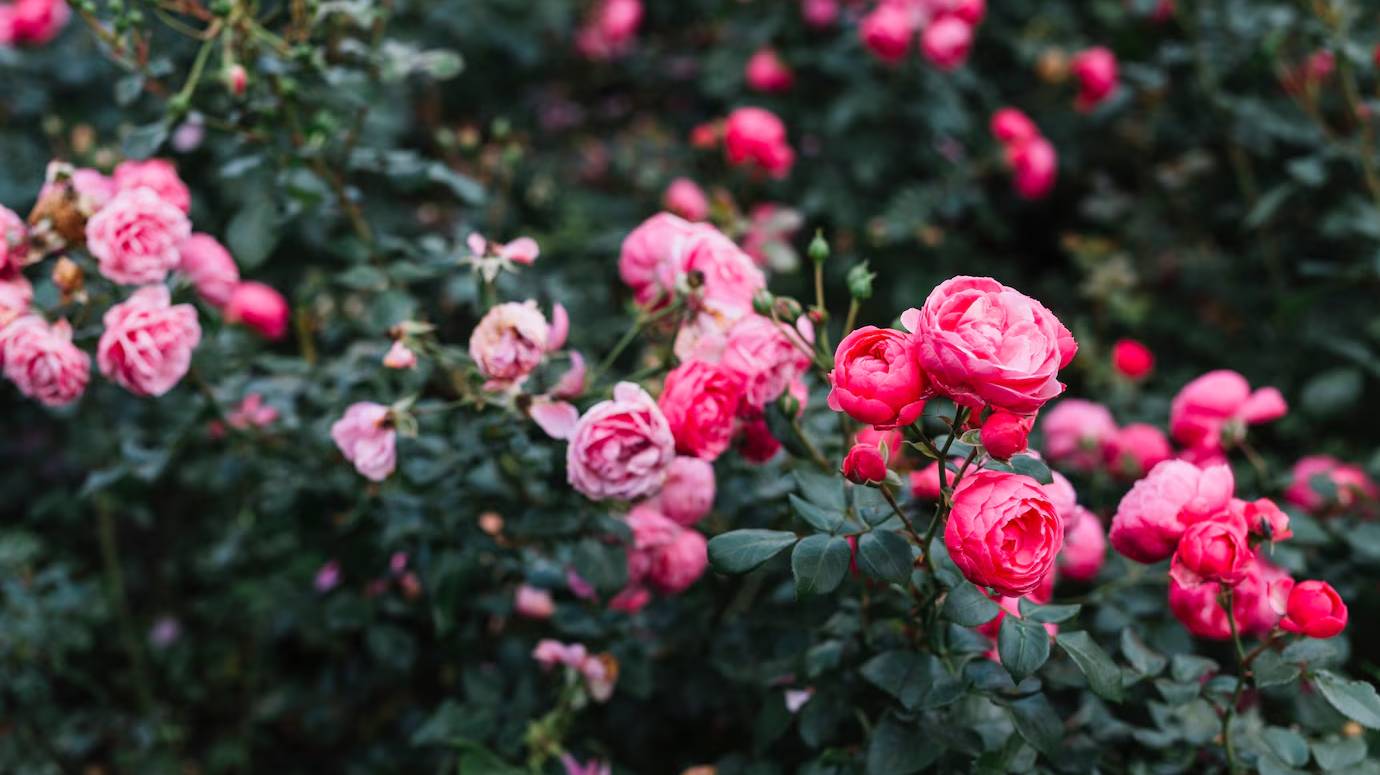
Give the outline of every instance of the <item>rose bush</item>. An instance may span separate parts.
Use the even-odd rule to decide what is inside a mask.
[[[5,522],[0,527],[0,772],[908,773],[913,772],[1375,772],[1380,709],[1370,649],[1380,597],[1375,387],[1380,349],[1374,294],[1380,187],[1374,131],[1380,25],[1363,4],[925,0],[325,2],[0,0],[0,356]]]

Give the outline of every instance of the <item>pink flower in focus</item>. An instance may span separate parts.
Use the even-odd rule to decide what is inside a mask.
[[[570,440],[567,452],[567,472],[569,483],[578,491],[593,500],[617,499],[632,500],[652,494],[658,490],[675,454],[675,440],[665,417],[656,403],[643,389],[631,382],[622,382],[615,386],[612,399],[595,404],[580,419]]]
[[[143,161],[125,161],[116,166],[112,176],[113,183],[118,193],[144,188],[152,189],[159,198],[185,213],[190,213],[191,198],[189,189],[179,176],[173,163],[165,159],[151,159]]]
[[[1113,348],[1113,366],[1120,375],[1132,380],[1140,380],[1147,376],[1153,369],[1154,359],[1153,353],[1141,342],[1131,339],[1121,339],[1116,342]]]
[[[188,304],[171,305],[169,291],[165,286],[155,285],[138,289],[124,302],[110,308],[103,317],[105,329],[98,342],[97,359],[101,373],[136,395],[154,397],[163,395],[178,383],[190,367],[192,352],[200,342],[201,332],[195,308]]]
[[[4,206],[0,206],[0,276],[8,276],[20,269],[28,261],[29,243],[27,228],[22,218]]]
[[[1109,538],[1114,548],[1126,557],[1142,563],[1158,562],[1172,555],[1183,533],[1190,524],[1220,513],[1227,508],[1234,490],[1234,481],[1230,467],[1221,464],[1202,469],[1184,461],[1170,460],[1158,464],[1147,477],[1135,483],[1132,488],[1121,500],[1111,526]]]
[[[973,26],[958,16],[943,16],[928,24],[921,34],[921,49],[927,60],[941,71],[951,71],[961,66],[967,60],[973,41]]]
[[[1245,378],[1236,371],[1218,370],[1206,373],[1185,385],[1171,403],[1170,435],[1182,445],[1200,452],[1216,452],[1244,438],[1247,426],[1277,419],[1287,413],[1287,405],[1277,389],[1268,387],[1251,390]]]
[[[1196,636],[1216,640],[1224,640],[1230,637],[1230,626],[1226,613],[1218,602],[1220,587],[1217,583],[1207,583],[1191,587],[1183,586],[1171,576],[1168,589],[1168,602],[1171,612],[1189,632]]]
[[[878,448],[874,445],[863,443],[857,443],[849,450],[842,463],[841,472],[845,478],[857,484],[879,483],[885,480],[887,476],[887,465]]]
[[[1071,398],[1062,400],[1041,415],[1040,425],[1044,440],[1043,451],[1050,461],[1082,471],[1093,471],[1102,464],[1105,448],[1115,440],[1119,430],[1111,413],[1104,405],[1081,399]]]
[[[1240,528],[1251,534],[1272,541],[1287,540],[1293,536],[1288,515],[1267,497],[1249,501],[1233,498],[1229,505],[1230,518]]]
[[[1107,47],[1097,46],[1083,51],[1075,55],[1071,63],[1071,72],[1080,82],[1080,92],[1077,99],[1077,106],[1083,110],[1091,109],[1105,100],[1116,90],[1118,83],[1118,67],[1115,55]]]
[[[97,259],[101,273],[114,282],[130,285],[138,285],[160,282],[181,262],[179,248],[191,233],[190,223],[182,210],[160,198],[152,189],[138,188],[120,192],[87,222],[85,229],[88,250]]]
[[[1348,618],[1348,609],[1341,597],[1331,585],[1322,581],[1308,580],[1294,584],[1288,595],[1286,612],[1279,625],[1286,631],[1322,639],[1334,637],[1345,628]]]
[[[1115,476],[1133,480],[1141,477],[1161,462],[1173,458],[1173,453],[1167,437],[1159,428],[1145,423],[1133,423],[1118,430],[1110,440],[1105,442],[1103,447],[1109,470]]]
[[[991,587],[1004,595],[1018,597],[1036,590],[1052,570],[1065,536],[1062,521],[1041,486],[1028,477],[999,471],[980,471],[964,477],[954,490],[952,510],[945,529],[945,544],[953,560],[968,580],[980,586]]]
[[[665,515],[682,526],[690,526],[705,516],[713,507],[716,481],[713,467],[708,461],[695,457],[677,456],[668,468],[663,486],[656,499],[656,504]]]
[[[217,309],[225,306],[240,278],[238,268],[233,258],[225,247],[211,235],[203,233],[192,233],[179,247],[180,261],[178,268],[195,286],[199,295]]]
[[[1063,576],[1076,581],[1085,582],[1092,581],[1099,573],[1105,561],[1107,542],[1105,529],[1097,515],[1077,506],[1078,517],[1067,523],[1064,546],[1059,555],[1057,567]]]
[[[276,289],[258,281],[244,281],[235,285],[223,309],[224,319],[230,323],[242,323],[268,340],[279,340],[286,334],[290,312],[286,299]]]
[[[722,366],[701,361],[689,361],[680,365],[667,374],[658,403],[672,431],[678,452],[712,461],[728,448],[732,436],[737,409],[742,397],[742,385],[738,375]]]
[[[550,593],[546,590],[520,583],[515,592],[514,601],[514,610],[518,615],[532,619],[547,619],[554,615],[555,609],[555,604]]]
[[[51,324],[36,316],[30,315],[18,318],[0,330],[0,356],[3,360],[4,375],[25,395],[51,407],[66,406],[80,398],[89,380],[91,358],[72,343],[72,328],[65,319]]]
[[[831,388],[827,402],[832,410],[844,412],[857,421],[885,429],[912,424],[922,413],[930,386],[916,356],[915,337],[894,329],[865,326],[849,333],[836,348],[834,369],[829,374]]]
[[[663,196],[663,205],[669,211],[690,221],[704,221],[709,215],[709,202],[704,192],[699,185],[689,178],[679,177],[670,182]]]
[[[1380,494],[1375,483],[1360,466],[1344,463],[1330,456],[1316,455],[1303,457],[1296,463],[1291,472],[1291,482],[1284,494],[1286,500],[1310,512],[1321,513],[1333,505],[1346,509],[1360,500],[1375,500]]]
[[[784,178],[793,166],[795,155],[788,141],[785,126],[774,113],[760,107],[743,107],[733,111],[726,120],[724,131],[724,140],[726,155],[729,163],[735,166],[749,164],[759,168],[773,178]]]
[[[331,426],[331,437],[345,458],[352,463],[360,474],[375,482],[384,481],[396,468],[396,432],[391,423],[389,407],[371,402],[358,402],[348,407],[344,415]]]
[[[1208,519],[1193,524],[1186,529],[1179,542],[1173,558],[1170,574],[1179,584],[1188,587],[1210,582],[1233,586],[1243,580],[1254,560],[1254,554],[1248,545],[1246,535],[1233,520]]]
[[[763,48],[754,53],[749,59],[745,67],[745,78],[749,88],[759,92],[774,93],[789,91],[795,81],[793,73],[776,52],[769,48]]]
[[[521,303],[510,302],[497,305],[489,309],[472,333],[469,342],[469,353],[480,373],[497,385],[520,384],[542,361],[546,354],[550,327],[534,300]]]
[[[1032,417],[1017,415],[1003,411],[998,411],[991,414],[982,425],[980,435],[982,445],[991,456],[999,460],[1006,460],[1027,449],[1027,441],[1033,421]]]
[[[384,366],[391,369],[414,369],[418,361],[416,353],[406,346],[402,340],[395,340],[387,351],[382,360]]]
[[[910,41],[915,32],[914,16],[898,3],[881,2],[860,22],[859,33],[863,43],[872,54],[885,63],[894,65],[903,60],[909,51]]]

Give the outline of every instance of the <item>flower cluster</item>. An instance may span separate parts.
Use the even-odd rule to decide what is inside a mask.
[[[877,59],[894,66],[907,58],[913,40],[919,32],[919,48],[927,60],[938,69],[945,71],[956,69],[967,60],[977,28],[986,14],[986,0],[880,0],[860,22],[859,34],[863,43]]]
[[[1043,198],[1051,191],[1056,181],[1058,161],[1057,153],[1052,143],[1042,135],[1039,129],[1029,117],[1018,109],[1007,107],[997,111],[991,118],[990,129],[993,136],[1003,147],[1003,158],[1006,165],[1012,172],[1014,188],[1022,198],[1033,200]]]

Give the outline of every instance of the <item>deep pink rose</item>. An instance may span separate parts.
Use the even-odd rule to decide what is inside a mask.
[[[1032,200],[1043,198],[1053,189],[1057,177],[1058,155],[1053,145],[1044,136],[1039,136],[1022,143],[1013,143],[1006,148],[1006,160],[1013,173],[1013,184],[1016,191],[1023,199]]]
[[[926,60],[942,71],[951,71],[958,68],[966,61],[972,46],[973,38],[973,26],[959,17],[951,15],[938,18],[925,27],[921,35],[921,48]]]
[[[732,438],[738,407],[742,397],[742,385],[738,375],[722,366],[701,361],[690,361],[680,365],[667,374],[663,390],[658,403],[674,436],[677,452],[712,461],[728,448]]]
[[[1033,418],[1002,411],[998,411],[991,414],[983,423],[980,433],[981,444],[991,456],[999,460],[1005,460],[1027,449],[1027,442]]]
[[[331,426],[331,437],[346,459],[352,463],[360,474],[375,482],[384,481],[396,468],[396,432],[390,420],[390,409],[386,406],[371,402],[358,402],[348,407],[344,415]]]
[[[810,368],[810,357],[800,349],[813,340],[813,332],[807,336],[799,331],[791,331],[784,325],[758,314],[747,314],[729,330],[720,362],[724,367],[738,376],[743,386],[743,401],[747,408],[756,411],[783,395],[789,386]]]
[[[51,407],[66,406],[80,398],[89,380],[91,358],[72,343],[72,329],[65,319],[50,325],[38,316],[28,315],[12,321],[0,331],[0,356],[3,360],[4,374],[23,394]]]
[[[1183,586],[1171,576],[1168,589],[1168,602],[1171,612],[1190,633],[1199,637],[1217,640],[1224,640],[1230,637],[1230,626],[1227,617],[1218,600],[1220,587],[1217,583],[1207,583],[1191,587]]]
[[[1091,471],[1101,466],[1106,446],[1115,440],[1118,429],[1111,412],[1104,405],[1081,399],[1071,398],[1062,400],[1041,415],[1040,425],[1044,440],[1043,451],[1052,462],[1083,471]]]
[[[1202,469],[1186,461],[1170,460],[1159,463],[1144,479],[1135,483],[1132,488],[1121,500],[1111,526],[1109,537],[1114,548],[1128,558],[1144,563],[1158,562],[1171,556],[1186,528],[1191,524],[1223,512],[1227,508],[1235,487],[1230,466],[1218,465]]]
[[[1160,463],[1173,457],[1172,449],[1166,436],[1159,428],[1145,423],[1133,423],[1118,430],[1103,446],[1109,470],[1115,476],[1131,479],[1139,478]]]
[[[1242,634],[1264,637],[1272,631],[1281,618],[1293,581],[1287,572],[1271,564],[1263,557],[1258,554],[1243,580],[1233,588],[1233,610]]]
[[[1233,498],[1228,507],[1230,519],[1242,530],[1268,540],[1275,541],[1287,540],[1293,536],[1288,515],[1273,501],[1267,498],[1260,498],[1253,501],[1249,501]]]
[[[744,76],[748,86],[755,91],[774,93],[789,91],[794,82],[794,74],[773,49],[763,48],[754,53],[746,63]]]
[[[1118,81],[1118,69],[1116,57],[1107,47],[1097,46],[1083,51],[1075,55],[1071,63],[1071,71],[1080,83],[1080,92],[1076,102],[1081,109],[1089,109],[1101,103],[1115,91]]]
[[[110,308],[103,317],[104,329],[98,344],[97,361],[102,374],[136,395],[156,397],[164,394],[180,381],[190,366],[193,351],[201,340],[201,331],[195,308],[189,304],[171,305],[169,291],[165,286],[155,285],[139,289],[125,301]]]
[[[909,479],[912,496],[918,499],[930,501],[938,500],[941,494],[941,484],[939,474],[939,464],[936,460],[920,470],[911,472]],[[952,483],[952,471],[946,475],[946,483]]]
[[[830,26],[836,21],[839,15],[840,9],[838,0],[801,0],[801,13],[806,24],[818,29]]]
[[[203,299],[217,308],[224,307],[240,280],[238,268],[233,258],[225,247],[211,235],[203,233],[192,233],[180,246],[180,261],[179,270],[189,278]]]
[[[183,211],[162,199],[150,188],[137,188],[120,192],[103,208],[88,220],[85,230],[88,249],[97,260],[102,274],[116,283],[134,285],[161,282],[169,272],[178,266],[180,259],[179,248],[191,233],[190,223]]]
[[[908,53],[911,39],[915,32],[914,16],[896,3],[883,2],[878,4],[860,23],[859,32],[862,42],[869,51],[879,59],[889,64],[899,63]]]
[[[1113,365],[1118,373],[1132,380],[1140,380],[1147,376],[1154,368],[1154,357],[1152,352],[1141,342],[1131,339],[1120,339],[1113,346]]]
[[[1373,500],[1380,496],[1380,492],[1375,483],[1360,466],[1344,463],[1330,456],[1317,455],[1301,458],[1292,469],[1291,482],[1284,494],[1286,500],[1310,512],[1319,513],[1333,505],[1346,509],[1359,500]],[[1319,487],[1336,491],[1326,498]]]
[[[1040,131],[1027,115],[1016,108],[1007,107],[998,110],[992,115],[990,123],[990,130],[995,139],[1004,145],[1021,144],[1040,136]]]
[[[673,180],[668,186],[663,196],[663,204],[666,209],[690,221],[703,221],[709,216],[709,202],[702,188],[694,181],[688,178],[682,177]]]
[[[713,466],[707,461],[696,457],[677,456],[668,467],[662,489],[655,499],[655,504],[663,514],[682,526],[690,526],[705,516],[712,508],[715,496],[716,484]]]
[[[1286,631],[1321,639],[1334,637],[1345,628],[1348,618],[1348,609],[1341,597],[1330,584],[1315,579],[1295,583],[1288,595],[1286,612],[1279,625]]]
[[[570,440],[567,452],[567,472],[569,483],[578,491],[593,500],[617,499],[632,500],[653,494],[660,488],[667,469],[675,456],[675,440],[665,417],[656,403],[645,391],[634,383],[623,382],[615,386],[612,399],[595,404],[580,418]]]
[[[1058,557],[1058,568],[1061,575],[1075,581],[1085,582],[1092,581],[1099,573],[1105,561],[1107,542],[1105,529],[1097,515],[1076,506],[1078,514],[1066,527],[1064,546]]]
[[[844,459],[841,468],[842,475],[850,481],[859,484],[879,483],[885,480],[887,475],[887,464],[876,444],[857,443],[849,450]]]
[[[985,17],[986,9],[986,0],[951,0],[949,13],[974,26],[980,24]]]
[[[534,300],[523,302],[508,302],[491,307],[473,331],[469,341],[469,353],[480,373],[496,385],[520,384],[542,362],[548,350],[550,327]]]
[[[1178,544],[1171,567],[1170,575],[1185,587],[1211,582],[1233,586],[1243,580],[1254,560],[1254,554],[1248,544],[1246,534],[1233,519],[1207,519],[1193,524],[1186,529]]]
[[[641,0],[597,0],[576,36],[575,44],[577,51],[587,58],[596,61],[614,59],[627,53],[630,49],[645,12]]]
[[[1216,370],[1203,375],[1186,384],[1174,398],[1171,405],[1170,432],[1173,438],[1186,447],[1205,452],[1214,452],[1244,438],[1246,426],[1278,419],[1287,412],[1287,406],[1278,390],[1268,387],[1252,390],[1245,378],[1235,371]]]
[[[125,161],[116,166],[112,176],[117,192],[131,191],[140,188],[150,188],[164,201],[185,213],[189,213],[191,201],[189,189],[179,176],[173,163],[165,159],[150,159],[143,161]]]
[[[900,430],[896,429],[880,430],[871,426],[860,429],[855,435],[855,443],[862,444],[867,444],[881,450],[885,448],[889,466],[895,468],[904,461],[904,436]]]
[[[784,178],[789,172],[794,162],[794,152],[789,143],[785,127],[780,118],[768,110],[757,107],[745,107],[734,110],[728,117],[724,126],[724,142],[727,159],[731,165],[751,165],[760,169],[773,178]]]
[[[901,331],[865,326],[849,333],[836,348],[834,367],[829,376],[832,388],[827,401],[831,409],[844,412],[854,419],[883,429],[912,424],[922,414],[929,389],[929,383],[917,360],[915,338]]]
[[[987,405],[1018,414],[1032,414],[1065,389],[1056,377],[1076,354],[1078,345],[1067,328],[1041,303],[990,278],[959,276],[946,281],[933,290],[920,310],[908,310],[901,319],[915,335],[919,363],[937,391],[976,411]]]
[[[757,416],[743,421],[740,427],[740,435],[737,448],[738,453],[746,460],[751,463],[763,464],[771,460],[781,450],[781,442],[774,437],[762,416]]]
[[[1032,479],[1021,475],[997,471],[980,471],[966,475],[954,490],[952,508],[945,530],[945,544],[953,560],[968,580],[980,586],[994,588],[1003,595],[1018,597],[1035,591],[1051,572],[1064,540],[1063,523],[1043,488]]]
[[[223,310],[225,320],[230,323],[242,323],[269,340],[279,340],[286,334],[290,313],[287,301],[276,289],[258,281],[242,281],[234,286]]]
[[[28,261],[29,243],[27,227],[22,218],[4,206],[0,206],[0,276],[8,276],[20,269]]]
[[[744,314],[752,310],[754,296],[767,285],[765,276],[755,263],[737,244],[709,224],[698,224],[695,229],[684,241],[678,262],[662,266],[663,274],[659,280],[665,288],[677,287],[688,274],[697,273],[702,279],[701,298],[709,305],[732,311],[736,314]],[[667,268],[675,270],[674,278],[665,274]]]

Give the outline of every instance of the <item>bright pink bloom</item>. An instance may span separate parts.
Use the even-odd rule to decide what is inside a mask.
[[[672,431],[678,452],[712,461],[728,448],[733,434],[735,417],[742,397],[742,384],[737,374],[720,365],[689,360],[668,373],[658,403]]]
[[[201,331],[195,308],[188,304],[171,305],[169,291],[165,286],[155,285],[139,289],[125,301],[110,308],[103,317],[105,329],[98,342],[97,359],[101,373],[134,394],[142,396],[161,396],[177,384],[190,367],[192,353],[200,341]]]
[[[679,272],[678,267],[685,243],[698,230],[696,225],[668,212],[663,212],[649,218],[628,234],[622,243],[619,260],[619,274],[624,283],[633,290],[638,304],[650,305],[674,293],[675,287],[662,287],[660,278],[670,275],[674,278]]]
[[[1077,351],[1077,343],[1067,328],[1041,303],[990,278],[959,276],[943,282],[933,290],[920,310],[911,309],[902,315],[903,324],[916,335],[919,363],[937,391],[976,411],[987,405],[1018,414],[1032,414],[1065,389],[1057,379],[1058,371],[1070,363]]]
[[[975,26],[981,23],[985,17],[986,9],[986,0],[952,0],[948,12],[971,25]]]
[[[1133,423],[1118,430],[1103,446],[1108,467],[1113,475],[1130,479],[1140,478],[1161,462],[1173,458],[1173,453],[1167,437],[1159,428],[1145,423]]]
[[[344,415],[331,426],[331,437],[345,458],[352,463],[360,474],[375,482],[384,481],[396,468],[396,431],[391,423],[389,407],[371,402],[358,402],[348,407]]]
[[[31,283],[21,274],[17,273],[7,278],[0,275],[0,332],[13,320],[28,313],[32,305],[33,291]],[[0,354],[0,363],[4,357]]]
[[[1218,599],[1220,587],[1217,583],[1207,583],[1191,587],[1183,586],[1171,576],[1168,589],[1168,602],[1171,612],[1189,632],[1197,636],[1217,640],[1224,640],[1230,637],[1230,625]],[[1234,601],[1233,609],[1238,608]]]
[[[469,353],[480,373],[494,383],[501,385],[520,384],[543,360],[548,350],[549,324],[538,308],[536,302],[530,300],[524,303],[510,302],[494,306],[486,313],[472,333],[469,342]]]
[[[570,753],[563,753],[560,758],[561,763],[565,771],[565,775],[611,775],[611,765],[601,760],[595,759],[589,759],[585,764],[581,764]]]
[[[1033,421],[1032,417],[1018,415],[1003,411],[998,411],[991,414],[982,426],[980,434],[981,443],[991,456],[999,460],[1005,460],[1027,449],[1027,441]]]
[[[1132,380],[1139,380],[1145,378],[1154,368],[1154,357],[1152,352],[1141,342],[1131,339],[1120,339],[1113,346],[1113,365],[1118,373]]]
[[[1040,131],[1025,113],[1015,108],[1008,107],[1000,109],[993,114],[990,123],[990,130],[995,139],[1004,145],[1020,145],[1040,136]]]
[[[406,346],[402,340],[395,340],[387,351],[382,360],[384,366],[391,369],[410,369],[415,367],[418,361],[416,353]]]
[[[1027,200],[1041,199],[1052,190],[1056,181],[1058,164],[1057,152],[1052,144],[1041,135],[1023,143],[1013,144],[1006,148],[1006,162],[1013,172],[1013,183],[1018,195]]]
[[[25,395],[51,407],[66,406],[80,398],[89,380],[91,358],[72,343],[72,329],[65,319],[50,325],[38,316],[29,315],[17,319],[0,331],[0,355],[3,359],[4,375]]]
[[[199,295],[213,306],[220,308],[228,302],[235,287],[240,281],[239,270],[232,256],[222,244],[209,234],[193,232],[179,247],[180,258],[179,271],[186,275],[196,288]]]
[[[1051,483],[1042,485],[1051,503],[1067,529],[1080,517],[1083,512],[1077,505],[1077,494],[1072,484],[1064,475],[1057,471],[1051,471]]]
[[[1233,609],[1240,631],[1245,634],[1263,637],[1272,631],[1282,616],[1293,581],[1287,572],[1269,563],[1264,557],[1257,555],[1246,576],[1233,590]]]
[[[951,71],[958,68],[966,61],[972,46],[974,30],[972,25],[957,16],[943,16],[928,24],[921,34],[921,48],[924,55],[934,66],[943,71]]]
[[[1234,586],[1244,578],[1254,560],[1254,555],[1247,542],[1246,534],[1233,519],[1207,519],[1193,524],[1186,529],[1179,542],[1174,555],[1170,573],[1180,584],[1187,587],[1209,582]]]
[[[1287,405],[1277,389],[1268,387],[1251,390],[1245,378],[1235,371],[1217,370],[1206,373],[1185,385],[1174,398],[1171,405],[1170,432],[1173,438],[1184,446],[1206,452],[1215,452],[1244,438],[1247,425],[1263,423],[1283,416],[1287,411]]]
[[[313,585],[317,592],[322,593],[328,592],[340,584],[341,576],[341,570],[339,562],[335,560],[331,560],[320,567],[314,577]]]
[[[1043,488],[1029,477],[998,471],[981,471],[965,476],[954,490],[952,508],[945,530],[945,544],[952,558],[967,579],[980,586],[991,587],[1004,595],[1018,597],[1036,590],[1052,570],[1064,537],[1063,523]]]
[[[564,666],[579,670],[589,657],[588,651],[583,644],[565,644],[552,639],[541,639],[533,651],[532,656],[544,670],[549,670],[557,666]]]
[[[143,188],[150,188],[164,201],[185,213],[190,213],[191,198],[189,189],[179,176],[173,163],[165,159],[151,159],[142,161],[125,161],[116,166],[112,176],[117,192],[122,192]]]
[[[728,116],[724,129],[724,140],[726,155],[729,163],[735,166],[749,164],[759,168],[773,178],[784,178],[793,166],[795,155],[788,141],[785,125],[774,113],[760,107],[743,107],[735,110]]]
[[[874,445],[863,443],[856,443],[847,453],[842,464],[841,471],[844,477],[857,484],[879,483],[885,480],[887,475],[887,465],[878,448]]]
[[[1044,439],[1043,451],[1052,462],[1068,466],[1081,471],[1092,471],[1101,466],[1106,446],[1115,441],[1118,429],[1110,411],[1104,405],[1081,399],[1072,398],[1061,400],[1041,416],[1040,424]]]
[[[716,490],[714,467],[707,461],[696,457],[677,456],[668,468],[663,486],[655,501],[663,514],[682,526],[690,526],[701,519],[712,509]]]
[[[1076,581],[1087,582],[1096,578],[1105,561],[1107,542],[1105,529],[1098,516],[1080,507],[1076,507],[1078,515],[1070,524],[1067,520],[1064,546],[1058,557],[1058,569],[1063,576]]]
[[[663,196],[663,204],[666,209],[690,221],[703,221],[709,216],[709,202],[704,192],[696,182],[688,178],[680,177],[673,180],[668,186]]]
[[[585,57],[595,61],[612,59],[624,55],[630,49],[644,14],[641,0],[598,0],[576,35],[575,48]]]
[[[745,77],[748,87],[756,91],[774,93],[789,91],[794,82],[794,74],[775,51],[769,48],[763,48],[754,53],[745,65]]]
[[[1101,45],[1083,51],[1075,55],[1071,63],[1071,72],[1080,82],[1080,92],[1077,99],[1077,103],[1080,109],[1089,109],[1099,104],[1107,98],[1116,90],[1118,83],[1118,66],[1116,58],[1111,50]]]
[[[901,331],[866,326],[850,332],[836,348],[834,368],[829,375],[832,388],[827,401],[831,409],[844,412],[856,420],[884,429],[911,424],[922,414],[929,389],[928,381],[916,358],[915,338]]]
[[[1380,496],[1380,490],[1360,466],[1344,463],[1330,456],[1317,455],[1303,457],[1293,466],[1291,483],[1284,493],[1285,500],[1311,512],[1323,512],[1332,504],[1346,509],[1361,499],[1373,500]],[[1335,491],[1327,497],[1318,488]]]
[[[1193,523],[1221,513],[1229,504],[1234,488],[1234,480],[1229,466],[1219,465],[1202,469],[1181,460],[1170,460],[1158,464],[1147,477],[1137,482],[1121,500],[1111,526],[1109,537],[1114,548],[1128,558],[1144,563],[1158,562],[1172,555],[1186,528]]]
[[[855,443],[871,445],[879,450],[885,448],[889,466],[895,468],[904,458],[904,436],[900,430],[894,429],[880,430],[874,427],[869,426],[861,429],[855,435]]]
[[[179,248],[191,233],[190,223],[182,210],[164,200],[153,189],[137,188],[120,192],[87,222],[85,231],[88,249],[98,262],[101,273],[114,282],[130,285],[138,285],[160,282],[180,263]]]
[[[626,519],[635,539],[629,552],[628,565],[629,582],[633,586],[645,581],[664,594],[677,594],[683,591],[702,575],[707,566],[707,543],[702,535],[696,531],[682,527],[646,503],[633,508]]]
[[[43,45],[54,39],[67,23],[71,16],[70,8],[64,0],[15,0],[7,5],[0,5],[0,44]]]
[[[660,488],[667,469],[675,456],[675,440],[665,417],[656,403],[645,391],[634,383],[622,382],[615,386],[612,399],[595,404],[580,419],[570,440],[567,452],[567,474],[570,485],[592,500],[618,499],[631,500],[653,494]]]
[[[608,609],[629,614],[636,614],[651,601],[651,592],[646,587],[635,585],[629,585],[615,595],[608,603]]]
[[[1288,595],[1286,613],[1279,624],[1284,630],[1322,639],[1334,637],[1345,628],[1348,618],[1347,606],[1333,587],[1324,581],[1308,580],[1294,584]]]
[[[286,299],[276,289],[258,281],[242,281],[235,286],[223,310],[225,320],[230,323],[242,323],[269,340],[279,340],[286,334],[290,312]]]
[[[555,612],[555,604],[551,595],[547,590],[531,586],[527,584],[520,584],[515,591],[514,600],[514,609],[517,614],[526,618],[535,619],[549,619]]]
[[[0,206],[0,275],[10,275],[22,267],[28,261],[29,244],[27,227],[22,218],[4,206]]]
[[[702,278],[700,299],[704,305],[730,311],[734,316],[751,312],[754,296],[767,285],[765,276],[752,259],[730,239],[708,224],[697,224],[694,230],[682,244],[682,251],[675,263],[660,265],[663,273],[658,279],[663,288],[677,288],[694,272]]]
[[[722,366],[739,377],[743,390],[742,398],[746,409],[756,412],[785,393],[789,385],[810,368],[810,357],[801,351],[802,342],[813,342],[813,331],[807,336],[799,329],[793,331],[769,318],[754,313],[745,315],[729,330],[721,358]]]
[[[898,64],[908,54],[911,39],[915,33],[915,17],[898,3],[881,2],[860,22],[859,33],[863,43],[877,58],[888,64]]]

